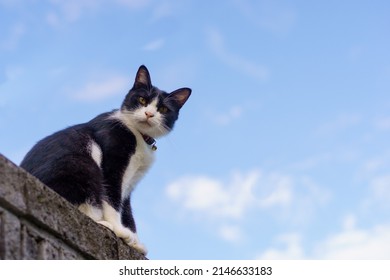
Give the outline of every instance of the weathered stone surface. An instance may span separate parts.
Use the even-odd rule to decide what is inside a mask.
[[[21,259],[21,254],[20,239],[21,225],[19,219],[11,213],[0,207],[0,259]]]
[[[14,210],[24,212],[26,208],[26,205],[24,199],[24,185],[19,183],[24,181],[23,176],[25,172],[19,169],[16,165],[9,161],[5,159],[1,153],[0,156],[0,200],[3,203],[9,203],[11,207],[14,207]]]
[[[139,259],[143,260],[146,258],[142,254],[130,247],[123,241],[119,239],[118,242],[118,259],[121,260],[128,260],[130,259],[141,260]]]
[[[127,245],[112,232],[106,228],[96,223],[68,202],[38,180],[11,162],[0,154],[0,259],[130,259],[146,259],[143,255]]]

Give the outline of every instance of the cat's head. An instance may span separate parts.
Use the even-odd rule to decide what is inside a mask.
[[[157,138],[166,134],[173,129],[175,123],[178,118],[180,110],[188,99],[191,93],[191,89],[187,88],[181,88],[170,93],[162,91],[152,85],[150,75],[148,69],[143,65],[141,65],[137,72],[134,84],[127,95],[121,107],[121,112],[126,122],[143,134],[155,138]]]

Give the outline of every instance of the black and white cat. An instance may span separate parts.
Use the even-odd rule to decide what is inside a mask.
[[[146,67],[142,65],[137,72],[134,85],[125,98],[120,109],[100,115],[86,123],[69,127],[39,141],[27,154],[21,163],[22,167],[76,206],[81,211],[97,222],[109,228],[118,236],[124,239],[124,241],[146,255],[146,248],[140,243],[136,233],[136,227],[132,212],[130,199],[131,193],[137,183],[144,175],[153,161],[156,148],[154,139],[164,135],[172,130],[179,115],[180,110],[191,94],[191,88],[181,88],[169,94],[152,86],[150,76]]]

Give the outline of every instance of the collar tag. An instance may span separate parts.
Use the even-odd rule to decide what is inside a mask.
[[[156,141],[155,139],[151,137],[146,135],[142,135],[145,142],[150,146],[152,147],[150,148],[154,151],[156,151],[157,150]]]

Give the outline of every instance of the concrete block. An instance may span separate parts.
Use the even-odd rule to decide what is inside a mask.
[[[2,200],[4,204],[8,204],[8,207],[12,207],[15,211],[19,211],[24,212],[26,208],[23,193],[23,184],[20,184],[24,179],[25,172],[21,171],[21,169],[14,164],[8,160],[0,153],[0,201]]]
[[[14,215],[5,209],[0,207],[0,259],[21,259],[21,225],[19,219]]]
[[[4,259],[133,259],[145,259],[143,255],[127,245],[112,232],[106,228],[96,223],[91,219],[83,214],[78,209],[34,177],[18,167],[0,154],[0,257]]]

